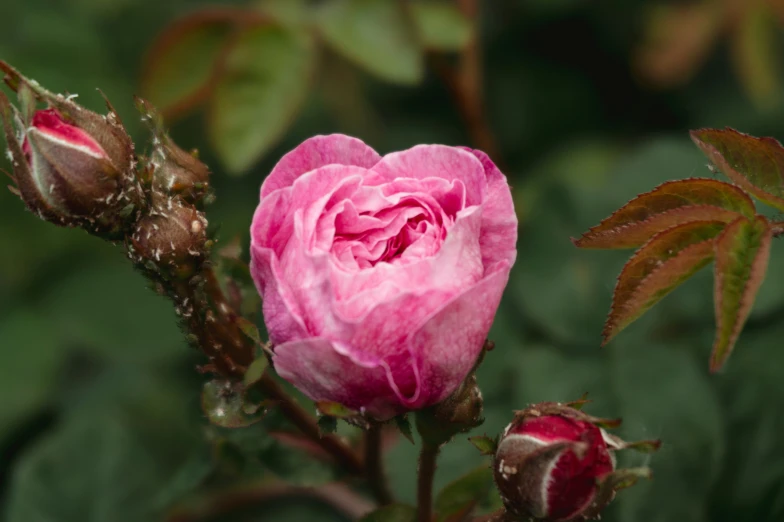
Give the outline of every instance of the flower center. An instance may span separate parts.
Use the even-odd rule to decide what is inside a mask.
[[[452,220],[443,214],[440,208],[433,208],[414,198],[401,200],[397,205],[376,211],[357,212],[354,206],[347,202],[344,209],[337,214],[335,222],[335,233],[331,248],[331,252],[341,264],[348,267],[363,269],[373,267],[380,263],[405,264],[421,258],[434,255],[439,249],[447,234],[447,225]]]

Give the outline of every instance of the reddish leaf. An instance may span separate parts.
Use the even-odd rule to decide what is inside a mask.
[[[769,137],[757,138],[728,128],[723,130],[715,129],[702,129],[691,131],[691,137],[695,143],[717,167],[737,185],[760,200],[784,212],[784,149],[778,141]]]
[[[692,78],[708,57],[721,35],[723,7],[719,2],[701,2],[685,5],[670,3],[657,3],[652,6],[642,28],[641,46],[637,50],[634,57],[637,71],[643,80],[657,87],[670,87],[685,84]]]
[[[717,331],[710,364],[711,372],[720,369],[730,354],[752,307],[757,292],[764,278],[767,267],[772,236],[772,229],[767,219],[759,215],[754,221],[740,218],[726,227],[715,243],[716,264],[715,269],[715,303]]]
[[[697,221],[682,224],[659,233],[634,254],[620,274],[614,294],[612,307],[603,332],[604,344],[610,341],[614,336],[649,309],[671,291],[712,260],[714,253],[713,240],[727,225],[720,221]]]
[[[634,248],[642,245],[657,233],[688,221],[719,221],[730,223],[740,215],[752,218],[755,214],[754,203],[741,189],[731,184],[712,179],[694,178],[678,181],[673,181],[662,184],[650,192],[641,195],[632,200],[577,240],[572,239],[576,246],[587,248]]]
[[[232,35],[239,26],[259,17],[258,13],[236,9],[209,8],[194,12],[179,19],[164,29],[151,46],[147,54],[142,72],[141,87],[142,92],[168,119],[186,112],[209,97],[220,72],[220,65],[231,45]]]

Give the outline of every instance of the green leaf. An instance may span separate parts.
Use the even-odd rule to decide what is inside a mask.
[[[252,340],[258,345],[263,344],[261,338],[259,331],[257,326],[248,320],[241,317],[236,319],[236,321],[241,330],[248,338]]]
[[[481,454],[486,456],[490,455],[491,456],[495,454],[497,447],[497,440],[485,435],[477,436],[469,437],[469,441],[479,450]]]
[[[448,522],[462,520],[480,503],[484,501],[488,495],[494,488],[493,470],[489,467],[482,466],[455,480],[443,488],[436,498],[434,504],[438,522]]]
[[[673,226],[689,221],[698,221],[714,220],[729,223],[741,215],[751,218],[756,214],[754,203],[747,194],[734,185],[711,179],[696,179],[665,182],[651,191],[638,196],[615,212],[609,217],[574,241],[576,246],[584,248],[631,248],[641,246],[654,235]]]
[[[230,173],[237,174],[245,172],[278,141],[293,121],[306,98],[310,86],[315,56],[312,38],[306,33],[271,25],[258,25],[244,30],[238,37],[231,51],[226,58],[225,68],[217,85],[210,105],[208,127],[211,140],[222,162]]]
[[[784,210],[784,149],[778,141],[771,137],[757,138],[728,128],[723,130],[715,129],[702,129],[691,131],[691,138],[715,166],[741,188],[762,201],[780,210]]]
[[[187,111],[195,105],[207,100],[216,77],[218,66],[222,56],[226,51],[230,36],[235,27],[235,21],[218,16],[214,16],[210,10],[193,13],[177,20],[166,28],[152,45],[147,54],[147,59],[142,73],[141,84],[142,95],[150,100],[162,112],[169,118]]]
[[[338,52],[378,77],[391,82],[410,85],[419,83],[424,77],[424,55],[417,38],[416,29],[407,16],[401,3],[396,0],[330,0],[322,7],[317,20],[320,30],[328,44]]]
[[[412,427],[408,416],[405,414],[396,416],[394,420],[399,431],[407,440],[413,444],[415,443],[413,435]]]
[[[454,2],[447,0],[439,0],[435,1],[416,1],[408,3],[421,41],[426,48],[441,51],[460,51],[469,43],[473,35],[470,21],[465,17]]]
[[[269,365],[269,360],[264,354],[262,356],[254,360],[245,372],[243,379],[243,383],[246,388],[252,386],[261,380],[265,373]]]
[[[316,401],[316,407],[321,414],[339,418],[345,418],[357,416],[358,412],[354,411],[339,403],[328,401]]]
[[[416,518],[416,508],[402,504],[392,504],[376,510],[360,519],[360,522],[415,522]]]
[[[760,216],[752,222],[742,217],[730,225],[716,241],[715,290],[716,314],[717,330],[710,365],[712,371],[719,370],[729,356],[745,323],[766,273],[772,238],[772,230],[767,220]]]
[[[713,239],[724,229],[725,223],[718,221],[694,221],[675,226],[656,235],[640,249],[632,257],[622,270],[614,293],[612,307],[603,332],[605,344],[669,293],[713,259],[714,252]]]

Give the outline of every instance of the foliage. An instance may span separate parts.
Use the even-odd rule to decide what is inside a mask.
[[[321,52],[315,47],[325,43],[335,52],[383,80],[404,85],[418,85],[424,78],[425,50],[458,51],[467,45],[471,36],[471,27],[459,10],[449,1],[416,1],[409,4],[392,0],[330,0],[315,7],[293,0],[286,6],[280,1],[268,0],[243,8],[218,9],[206,8],[186,15],[165,28],[151,48],[142,78],[143,93],[168,116],[177,116],[202,103],[209,103],[207,127],[213,145],[228,172],[243,174],[278,141],[299,113],[312,87],[314,71]],[[186,69],[187,74],[174,73]]]
[[[522,0],[518,2],[483,2],[481,29],[486,114],[497,139],[521,221],[520,254],[491,336],[496,344],[477,373],[485,401],[485,424],[442,449],[435,491],[488,461],[465,438],[501,433],[514,410],[539,400],[570,400],[588,391],[598,414],[624,417],[624,437],[664,439],[657,457],[631,456],[624,466],[651,466],[655,478],[620,494],[603,521],[775,522],[784,518],[784,456],[780,442],[784,419],[774,407],[782,401],[784,284],[784,241],[772,239],[769,266],[732,358],[719,374],[708,376],[704,363],[716,330],[711,272],[700,270],[602,349],[598,349],[600,326],[625,254],[575,250],[566,238],[599,222],[634,198],[668,181],[710,176],[700,151],[688,142],[687,129],[731,126],[756,135],[784,137],[781,107],[750,104],[744,83],[737,81],[738,60],[721,45],[702,51],[704,66],[692,68],[689,81],[661,92],[637,82],[630,69],[643,42],[637,29],[654,6],[654,1]],[[344,477],[272,407],[261,421],[241,431],[210,426],[199,408],[202,377],[193,371],[201,360],[183,341],[169,303],[154,294],[111,246],[98,243],[79,231],[56,229],[26,213],[13,195],[0,190],[0,517],[8,521],[44,519],[174,520],[175,513],[194,513],[208,521],[282,520],[348,520],[331,507],[295,496],[274,498],[221,513],[210,511],[224,500],[280,483],[320,485]],[[166,34],[195,7],[191,1],[13,0],[1,3],[0,58],[20,65],[44,86],[81,94],[80,103],[100,110],[99,86],[113,102],[139,144],[142,127],[131,104],[133,92],[146,93],[175,117],[174,138],[186,148],[198,148],[212,169],[217,201],[208,210],[221,247],[237,236],[244,245],[260,182],[279,156],[309,135],[339,131],[357,134],[381,151],[398,150],[420,142],[464,144],[471,142],[447,90],[431,68],[427,49],[422,83],[401,86],[368,71],[330,44],[315,43],[313,77],[278,135],[279,121],[259,122],[274,140],[251,154],[246,178],[232,177],[218,161],[195,110],[212,107],[214,59],[242,28],[227,22],[199,25],[176,52],[152,47],[142,67],[142,56],[158,32]],[[386,440],[386,468],[399,502],[413,504],[417,446],[401,438]],[[246,5],[227,1],[213,8],[266,13],[281,30],[299,34],[317,29],[300,18],[305,1],[269,0]],[[776,36],[745,29],[744,60],[764,76],[778,73],[767,53],[776,51]],[[744,198],[735,198],[730,211],[778,222],[782,217],[761,205],[749,215]],[[687,20],[685,32],[667,21],[669,35],[699,33],[702,26]],[[466,42],[456,25],[438,41]],[[357,431],[340,421],[337,434],[356,441]],[[753,23],[776,24],[771,16]],[[748,177],[753,187],[767,186]]]
[[[574,242],[580,248],[619,248],[640,247],[620,272],[603,334],[605,344],[670,292],[715,259],[715,298],[717,329],[710,366],[713,371],[720,369],[731,352],[746,321],[766,273],[773,235],[784,233],[781,223],[773,223],[762,215],[758,215],[749,194],[780,210],[784,209],[784,201],[778,196],[784,192],[784,148],[773,138],[758,139],[732,130],[703,129],[691,132],[693,140],[712,162],[737,185],[697,178],[666,183],[634,199]]]

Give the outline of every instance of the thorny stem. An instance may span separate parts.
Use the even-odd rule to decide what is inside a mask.
[[[417,493],[417,522],[432,522],[432,498],[433,482],[436,469],[436,462],[440,450],[440,446],[424,441],[422,447],[419,458],[419,463]]]
[[[479,34],[479,0],[459,0],[459,7],[471,24],[472,28],[472,36],[470,41],[462,51],[457,66],[453,67],[439,56],[433,56],[432,61],[437,73],[441,76],[451,93],[466,125],[472,141],[476,147],[487,153],[498,164],[502,167],[498,145],[487,119],[483,100],[481,52]]]
[[[774,237],[778,237],[784,235],[784,222],[780,221],[776,221],[778,222],[772,222],[771,225],[772,232]]]
[[[253,360],[255,352],[253,341],[244,334],[237,323],[238,316],[227,301],[214,272],[210,266],[204,266],[201,276],[203,296],[197,295],[193,285],[186,284],[175,287],[173,298],[180,308],[186,299],[191,303],[183,316],[188,313],[187,325],[192,335],[196,337],[195,342],[210,359],[210,363],[201,369],[206,372],[214,372],[231,379],[241,376]],[[353,474],[362,474],[365,468],[358,455],[338,437],[330,434],[322,436],[315,418],[294,400],[269,374],[265,374],[258,384],[260,390],[276,403],[281,412],[306,436],[330,454],[347,471]]]
[[[383,469],[382,432],[382,424],[375,422],[371,422],[365,433],[364,445],[365,465],[370,488],[381,506],[393,503],[394,500],[389,488]]]

